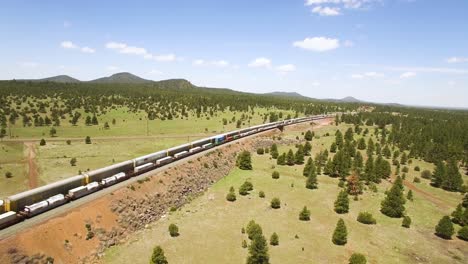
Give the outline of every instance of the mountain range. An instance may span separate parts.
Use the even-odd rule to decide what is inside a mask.
[[[127,72],[120,72],[107,77],[104,77],[88,81],[81,81],[75,78],[71,77],[67,75],[60,75],[46,78],[38,79],[22,79],[17,81],[47,82],[68,83],[117,83],[132,84],[155,83],[162,83],[167,84],[171,87],[184,88],[198,88],[188,81],[184,79],[172,79],[160,81],[156,81],[148,80]],[[333,102],[360,103],[368,103],[360,100],[350,96],[340,99],[318,99],[305,96],[295,92],[287,92],[275,91],[277,92],[265,93],[264,95],[284,97],[309,99],[326,101]]]

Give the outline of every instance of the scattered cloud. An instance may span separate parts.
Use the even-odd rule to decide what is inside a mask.
[[[283,64],[285,65],[281,65],[277,67],[276,66],[276,71],[281,74],[286,74],[292,72],[294,72],[296,70],[296,66],[292,64]]]
[[[114,50],[122,54],[136,55],[139,56],[143,57],[144,59],[153,60],[160,62],[168,62],[175,61],[179,59],[176,55],[172,54],[153,54],[147,51],[145,48],[141,47],[127,45],[126,43],[116,42],[110,42],[106,43],[105,47],[109,49]]]
[[[226,67],[230,65],[230,64],[228,61],[224,60],[219,60],[207,61],[200,59],[196,59],[198,60],[195,60],[191,63],[195,66],[209,66],[222,67]]]
[[[370,78],[368,79],[375,78],[381,78],[385,76],[383,73],[373,72],[364,72],[366,73],[358,74],[352,74],[350,77],[353,79],[359,79]]]
[[[449,63],[459,63],[468,62],[468,57],[450,57],[452,58],[448,58],[447,61]]]
[[[248,64],[249,67],[260,67],[271,68],[271,60],[267,58],[262,57],[258,57],[260,58],[257,58]]]
[[[324,37],[313,37],[311,38],[305,38],[304,40],[300,41],[295,41],[293,44],[294,47],[298,47],[304,49],[319,52],[323,52],[336,49],[340,46],[339,40],[337,39],[330,38]]]
[[[321,16],[337,16],[341,14],[340,12],[340,8],[334,7],[327,7],[317,6],[312,9],[313,14],[314,13],[316,13],[320,15]]]
[[[354,42],[349,40],[345,40],[343,44],[343,46],[348,47],[353,47],[354,46]]]
[[[95,53],[95,49],[93,49],[89,47],[85,46],[86,47],[81,47],[77,45],[70,41],[62,41],[60,44],[61,47],[65,49],[77,49],[84,53]]]
[[[386,69],[394,71],[413,72],[437,73],[450,74],[468,74],[468,69],[451,68],[447,68],[427,67],[395,67],[389,66],[391,67],[386,67]]]
[[[414,72],[405,72],[401,74],[400,77],[401,79],[405,79],[415,77],[416,75],[416,73]]]

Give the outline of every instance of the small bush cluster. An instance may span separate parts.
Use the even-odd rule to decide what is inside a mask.
[[[360,212],[357,218],[357,221],[364,224],[376,224],[376,219],[373,217],[371,213],[365,212]]]

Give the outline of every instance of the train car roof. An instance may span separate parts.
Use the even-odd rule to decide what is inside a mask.
[[[203,138],[195,141],[193,141],[189,144],[193,144],[191,145],[198,143],[200,143],[207,140],[210,140],[210,138]]]
[[[124,166],[130,165],[130,163],[133,167],[133,160],[129,160],[125,161],[108,166],[107,167],[101,168],[87,172],[83,173],[89,176],[93,176],[100,173],[105,172],[105,171],[117,168]]]
[[[181,145],[167,149],[166,151],[171,151],[176,150],[183,147],[190,147],[190,143],[186,143],[186,144]]]
[[[142,156],[135,158],[134,159],[134,160],[139,159],[137,160],[148,158],[155,155],[162,154],[166,154],[166,150],[162,150],[157,152],[152,153]]]
[[[69,178],[52,183],[43,186],[30,190],[16,194],[12,195],[7,198],[11,201],[15,201],[32,195],[37,194],[56,187],[70,183],[75,181],[84,179],[85,175],[78,175]]]

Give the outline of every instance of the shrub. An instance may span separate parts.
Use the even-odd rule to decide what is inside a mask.
[[[72,166],[76,166],[77,160],[76,158],[72,158],[70,161],[70,165]]]
[[[451,237],[454,233],[454,228],[451,220],[449,216],[444,216],[439,222],[437,226],[435,228],[435,234],[440,237],[444,239],[451,239]]]
[[[239,190],[239,194],[244,196],[249,194],[249,191],[253,190],[253,186],[251,182],[247,181],[246,181],[240,186]]]
[[[261,198],[265,198],[265,193],[262,191],[259,192],[259,197]]]
[[[403,219],[402,223],[402,227],[409,228],[410,228],[411,222],[411,218],[408,216],[404,216]]]
[[[91,138],[88,136],[86,136],[85,141],[86,144],[91,144]]]
[[[275,246],[279,245],[279,237],[275,232],[271,235],[270,240],[270,245]]]
[[[265,152],[263,148],[258,148],[257,151],[258,156],[259,155],[263,155]]]
[[[468,226],[465,226],[461,228],[458,232],[458,238],[462,239],[463,240],[468,241]]]
[[[5,177],[8,178],[12,178],[13,176],[11,172],[9,171],[8,170],[5,174]]]
[[[252,166],[251,155],[249,151],[242,151],[239,155],[236,161],[236,164],[240,169],[245,170],[252,170]]]
[[[409,170],[407,166],[405,166],[402,168],[402,172],[407,173],[409,172]]]
[[[367,263],[366,259],[364,255],[359,253],[353,253],[350,258],[349,260],[349,264],[365,264]]]
[[[231,187],[228,194],[227,193],[226,200],[232,202],[236,200],[236,197],[234,188],[231,185]]]
[[[309,221],[310,219],[310,209],[309,211],[305,205],[304,207],[299,214],[299,220],[304,221]]]
[[[413,182],[416,183],[420,183],[421,181],[419,177],[414,177]]]
[[[347,229],[343,220],[343,219],[340,218],[337,223],[337,225],[335,229],[333,234],[332,241],[335,245],[345,245],[347,242]]]
[[[275,179],[279,179],[280,175],[278,171],[274,171],[272,174],[272,178]]]
[[[281,203],[279,198],[275,197],[271,200],[271,208],[275,209],[279,209],[281,207]]]
[[[247,248],[247,246],[248,246],[246,241],[245,238],[242,242],[242,248]]]
[[[169,225],[168,229],[171,237],[175,237],[179,236],[179,230],[178,226],[172,223],[172,224]]]
[[[360,212],[357,218],[357,221],[364,224],[376,224],[376,219],[373,217],[371,213],[365,212]]]
[[[150,264],[168,264],[168,262],[164,254],[164,253],[163,249],[159,246],[156,246],[153,250],[153,252],[151,257]]]
[[[431,179],[432,175],[432,174],[429,170],[425,170],[421,172],[421,178],[427,179]]]
[[[419,172],[420,171],[420,167],[419,166],[416,166],[415,165],[414,170]]]
[[[413,201],[413,194],[412,190],[409,190],[407,194],[407,198],[409,201]]]
[[[68,140],[66,141],[67,145],[71,145],[71,140]]]
[[[46,145],[46,141],[43,139],[41,139],[40,142],[40,146],[45,146]]]

